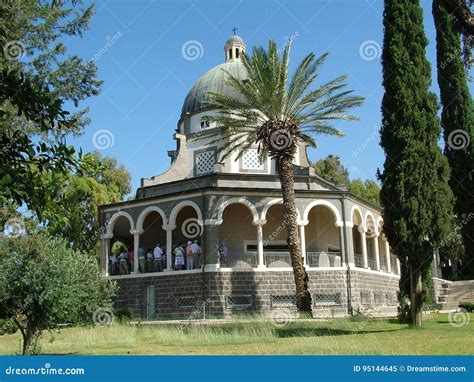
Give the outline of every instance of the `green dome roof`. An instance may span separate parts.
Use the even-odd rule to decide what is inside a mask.
[[[183,105],[181,114],[191,113],[205,108],[208,106],[204,103],[210,99],[209,91],[210,92],[231,96],[238,96],[238,93],[227,83],[226,79],[227,75],[226,71],[230,73],[235,77],[242,79],[247,78],[247,73],[244,66],[240,60],[235,60],[237,61],[227,62],[217,66],[207,72],[202,76],[198,80],[188,93],[186,97]]]

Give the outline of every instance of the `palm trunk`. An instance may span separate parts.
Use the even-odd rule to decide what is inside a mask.
[[[308,287],[308,276],[304,267],[301,251],[299,232],[297,222],[297,215],[296,200],[294,188],[294,176],[292,158],[284,155],[277,160],[279,176],[282,189],[284,212],[284,222],[287,229],[288,235],[287,241],[290,253],[293,270],[296,289],[297,303],[298,311],[311,314],[312,310],[312,305],[311,296]]]
[[[410,262],[410,303],[412,325],[419,328],[422,324],[422,273],[420,267]]]

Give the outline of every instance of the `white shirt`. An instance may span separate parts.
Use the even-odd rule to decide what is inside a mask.
[[[198,254],[200,252],[200,248],[198,244],[196,243],[192,243],[191,246],[191,250],[193,254]]]
[[[154,258],[155,259],[161,259],[163,255],[163,252],[161,248],[157,246],[157,248],[156,246],[153,252]]]

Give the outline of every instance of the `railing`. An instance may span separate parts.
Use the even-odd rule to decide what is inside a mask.
[[[264,251],[264,257],[265,263],[267,267],[291,267],[291,257],[289,252],[274,252]]]
[[[354,253],[355,266],[361,268],[365,267],[364,266],[363,261],[363,255],[355,254]]]
[[[368,257],[368,267],[373,270],[377,270],[377,263],[375,258]]]
[[[340,252],[307,252],[308,265],[311,267],[338,267],[342,266],[342,260]]]
[[[246,251],[242,254],[238,255],[231,254],[233,255],[227,257],[225,263],[221,261],[220,266],[223,268],[252,268],[257,266],[257,252]]]

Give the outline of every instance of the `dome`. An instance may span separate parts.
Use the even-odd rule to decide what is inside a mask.
[[[237,43],[241,43],[239,44],[245,45],[244,41],[243,40],[240,36],[236,35],[232,35],[226,42],[225,45]]]
[[[202,76],[198,80],[188,93],[183,104],[181,115],[183,116],[187,113],[192,113],[207,107],[206,102],[210,100],[210,92],[231,96],[237,96],[238,94],[226,80],[228,76],[226,71],[233,75],[235,77],[241,79],[247,79],[247,74],[246,69],[240,60],[230,61],[212,68]],[[235,38],[239,36],[231,36]]]

